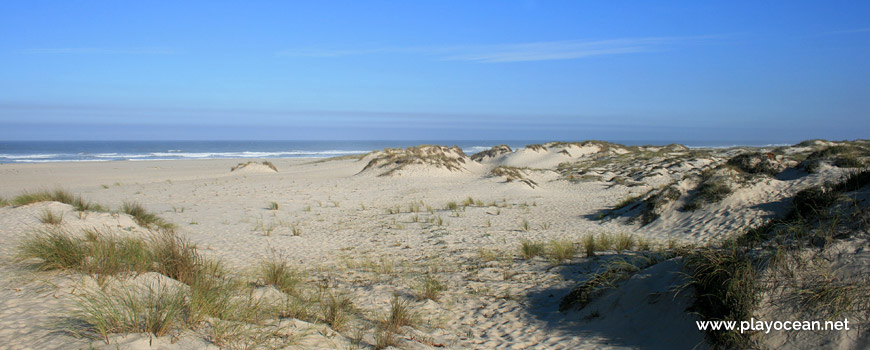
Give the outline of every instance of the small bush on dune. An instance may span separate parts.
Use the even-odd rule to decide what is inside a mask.
[[[86,200],[81,197],[76,197],[71,205],[73,206],[75,210],[82,212],[90,211],[97,212],[104,212],[108,211],[106,208],[98,204]]]
[[[732,191],[731,187],[726,183],[725,179],[712,177],[706,174],[700,185],[698,186],[694,195],[684,206],[681,210],[692,211],[702,208],[704,204],[711,203],[715,203],[720,201],[727,197]]]
[[[409,301],[401,298],[395,295],[390,304],[390,311],[384,322],[387,328],[394,331],[398,331],[401,327],[408,326],[413,326],[416,322],[417,315],[411,308]]]

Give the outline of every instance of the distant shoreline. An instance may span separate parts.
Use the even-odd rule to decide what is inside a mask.
[[[0,141],[0,163],[24,164],[32,163],[80,162],[131,161],[210,159],[320,159],[340,156],[357,155],[387,148],[403,148],[426,144],[433,144],[451,146],[456,145],[469,155],[483,151],[497,145],[505,144],[515,149],[522,148],[528,145],[545,143],[550,141],[526,140],[429,140],[407,141],[266,141],[261,141]],[[767,143],[711,142],[704,144],[688,142],[667,142],[630,141],[612,143],[630,146],[663,146],[669,144],[680,144],[692,149],[725,149],[737,147],[768,148],[792,145],[787,143]]]

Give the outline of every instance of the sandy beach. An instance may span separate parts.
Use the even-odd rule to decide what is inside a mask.
[[[793,199],[802,190],[838,181],[855,170],[817,152],[835,146],[854,147],[858,160],[866,162],[867,142],[840,144],[819,141],[778,148],[688,149],[679,145],[638,147],[599,142],[534,144],[517,150],[498,148],[470,156],[455,148],[428,146],[331,159],[269,159],[267,164],[238,159],[20,164],[0,164],[0,195],[7,203],[0,210],[0,327],[0,349],[96,348],[155,349],[243,348],[355,349],[386,348],[417,349],[698,349],[718,347],[694,322],[706,319],[698,307],[689,252],[715,247],[771,220],[787,218],[794,209]],[[270,314],[255,322],[237,321],[252,332],[219,332],[223,319],[215,314],[195,323],[184,317],[159,337],[153,332],[116,332],[104,337],[76,316],[84,294],[118,285],[191,287],[156,271],[127,272],[106,277],[71,268],[46,267],[37,256],[22,256],[21,245],[37,232],[62,231],[76,236],[89,229],[142,238],[158,230],[121,211],[125,204],[137,203],[172,226],[170,231],[195,245],[202,258],[222,264],[224,278],[244,282],[232,292],[235,296],[277,305],[291,297],[309,304],[310,314]],[[870,268],[866,223],[868,187],[843,190],[842,216],[808,220],[808,233],[833,226],[832,241],[795,248],[806,259],[822,253],[837,281],[861,282]],[[754,315],[771,320],[786,317],[818,319],[849,317],[853,331],[755,334],[751,340],[769,347],[859,349],[870,345],[866,330],[868,294],[862,288],[837,315],[790,309],[804,299],[755,304]],[[16,204],[16,196],[60,189],[100,205],[104,210],[84,210],[52,199]],[[281,261],[292,267],[299,281],[292,293],[266,281],[259,269],[265,261]],[[768,282],[775,269],[758,265],[758,287],[758,300],[774,300],[763,290],[777,290],[790,296],[786,282]],[[347,320],[340,322],[322,314],[325,295],[348,298]],[[620,272],[578,304],[571,298],[603,271]],[[407,308],[411,321],[391,327],[382,326],[398,305]],[[749,256],[765,255],[765,243],[745,247]],[[46,223],[46,212],[62,217],[57,223]],[[589,237],[600,248],[588,257]],[[752,155],[741,168],[739,155]],[[616,261],[632,268],[613,270]],[[710,187],[722,194],[704,197]],[[522,251],[523,243],[539,248]],[[560,244],[571,248],[560,256]]]

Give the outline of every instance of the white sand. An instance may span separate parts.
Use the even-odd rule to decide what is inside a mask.
[[[734,195],[695,212],[667,211],[659,220],[642,228],[619,220],[597,221],[591,218],[629,195],[643,193],[688,171],[713,165],[724,157],[684,162],[632,187],[599,181],[569,182],[557,174],[554,167],[567,160],[595,156],[597,146],[570,146],[542,151],[522,150],[477,163],[470,160],[464,170],[442,177],[444,169],[410,168],[388,177],[359,174],[371,158],[322,162],[296,159],[272,160],[279,172],[260,165],[244,171],[228,171],[240,160],[201,160],[88,163],[0,164],[0,194],[7,199],[23,192],[61,187],[95,202],[117,209],[124,201],[136,201],[179,227],[179,232],[196,243],[203,255],[218,258],[238,274],[248,271],[262,259],[277,253],[311,273],[312,278],[325,278],[352,295],[358,307],[373,313],[385,312],[394,293],[409,295],[423,271],[437,271],[449,287],[439,301],[414,301],[413,306],[422,313],[425,323],[410,333],[433,341],[428,346],[405,335],[403,349],[431,349],[433,344],[453,349],[488,348],[532,349],[675,348],[700,344],[704,336],[694,328],[694,316],[685,312],[687,295],[675,299],[670,288],[683,282],[673,262],[659,264],[633,277],[617,290],[594,303],[602,317],[585,321],[576,312],[558,313],[558,302],[591,268],[587,259],[578,257],[557,267],[541,257],[523,261],[516,256],[520,240],[567,239],[578,243],[585,234],[628,232],[638,237],[707,242],[783,211],[779,202],[803,187],[834,175],[826,173],[792,180],[772,180],[737,190]],[[70,206],[57,203],[39,203],[27,206],[0,208],[0,285],[0,349],[81,348],[102,343],[65,334],[57,323],[69,314],[71,295],[80,282],[74,274],[25,271],[12,261],[16,241],[42,226],[37,217],[45,208],[64,213],[64,225],[71,227],[103,226],[135,228],[134,222],[124,215],[92,213],[82,219]],[[536,188],[485,175],[497,164],[544,169],[530,174],[540,186]],[[316,332],[304,342],[308,348],[346,348],[351,331],[340,334]],[[153,342],[153,348],[191,349],[214,345],[188,334],[174,344],[165,339]],[[132,335],[111,340],[123,348],[148,348],[148,336]],[[379,277],[357,266],[380,263],[382,259],[394,265],[393,275]],[[448,201],[460,203],[469,196],[486,204],[454,212],[444,209]],[[483,261],[480,250],[500,257],[494,261]],[[419,205],[421,212],[409,212],[409,205]],[[269,210],[270,202],[278,202],[279,210]],[[521,230],[523,221],[529,221],[530,231]],[[443,219],[443,226],[427,221]],[[400,214],[388,214],[398,206]]]

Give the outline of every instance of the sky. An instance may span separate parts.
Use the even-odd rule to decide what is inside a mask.
[[[870,138],[870,2],[861,1],[293,1],[70,1],[5,1],[0,4],[0,140],[210,140],[233,139],[306,140],[619,140],[759,142],[787,143],[816,138],[839,140]]]

